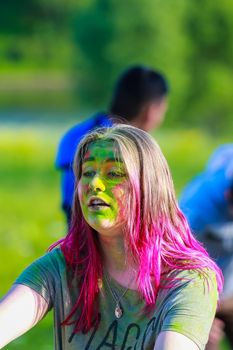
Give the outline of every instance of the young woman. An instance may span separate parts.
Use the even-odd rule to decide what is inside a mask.
[[[26,269],[17,280],[2,302],[0,310],[1,347],[36,324],[50,309],[54,308],[55,336],[55,349],[60,350],[103,350],[107,349],[188,350],[204,349],[215,313],[218,294],[222,287],[221,272],[200,244],[194,239],[184,218],[177,205],[171,177],[166,161],[158,145],[146,132],[128,125],[117,125],[107,129],[101,129],[86,136],[81,143],[76,154],[74,166],[76,177],[76,184],[71,228],[67,236],[52,247],[50,251]]]

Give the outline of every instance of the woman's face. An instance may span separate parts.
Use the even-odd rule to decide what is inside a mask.
[[[113,141],[98,140],[89,146],[83,161],[81,172],[81,177],[78,183],[78,195],[83,215],[88,224],[94,229],[101,234],[114,236],[122,234],[122,230],[126,217],[126,199],[128,184],[125,167],[119,156],[118,156],[116,161],[116,154],[119,154]]]

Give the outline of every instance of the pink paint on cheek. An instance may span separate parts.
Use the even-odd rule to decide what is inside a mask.
[[[124,220],[127,216],[127,205],[128,189],[128,185],[127,181],[125,181],[115,186],[112,190],[112,192],[117,201],[118,209],[118,215],[121,220]]]
[[[112,192],[115,198],[119,199],[123,199],[123,198],[126,194],[128,192],[127,189],[127,185],[124,183],[123,183],[116,185],[112,190]]]
[[[79,181],[78,188],[78,192],[79,200],[81,201],[85,200],[84,199],[85,194],[87,194],[88,188],[89,186],[87,184],[83,184],[80,182]]]

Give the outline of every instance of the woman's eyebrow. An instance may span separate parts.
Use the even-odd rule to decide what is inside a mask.
[[[106,162],[118,162],[123,163],[123,161],[119,158],[110,158],[112,157],[108,158],[107,157]]]
[[[103,161],[106,162],[118,162],[123,163],[123,161],[121,159],[112,157],[110,157],[105,160]],[[94,161],[96,161],[96,158],[92,156],[90,157],[85,158],[84,157],[83,164],[87,162]]]

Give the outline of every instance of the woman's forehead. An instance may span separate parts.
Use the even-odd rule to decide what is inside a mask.
[[[102,139],[94,141],[93,142],[89,144],[86,152],[84,156],[84,161],[101,160],[99,161],[108,160],[117,161],[121,160],[122,157],[121,157],[119,148],[117,144],[114,140],[100,140]]]

